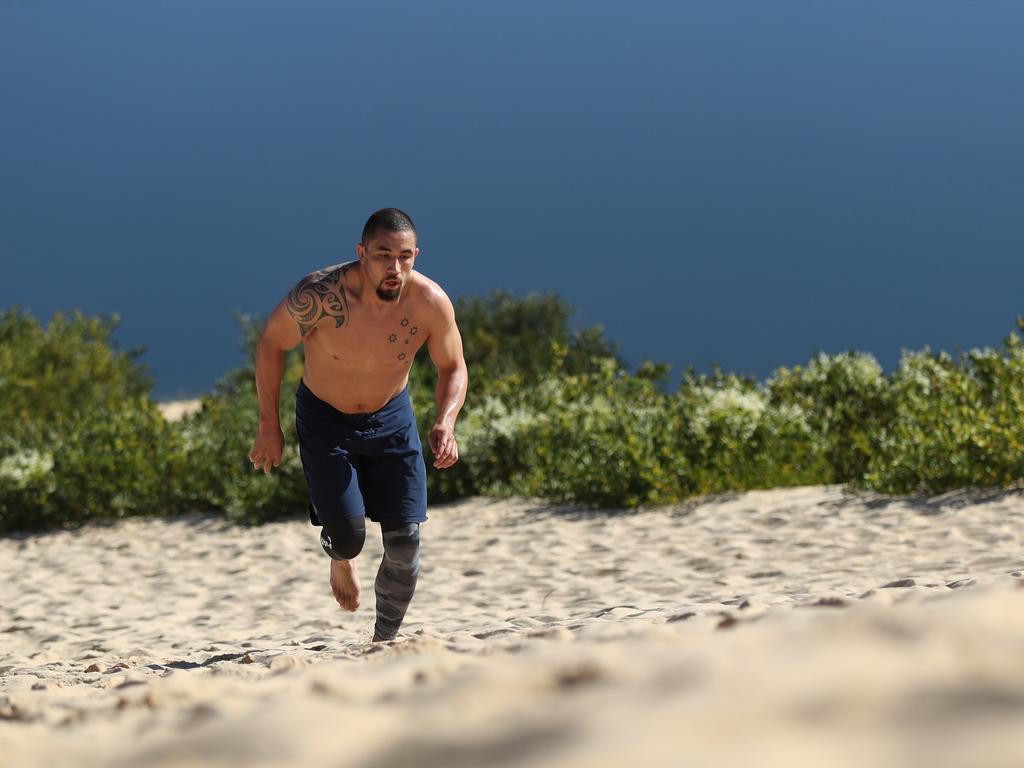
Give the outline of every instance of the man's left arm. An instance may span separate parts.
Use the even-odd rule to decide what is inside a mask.
[[[427,341],[428,352],[438,372],[438,380],[436,392],[436,418],[428,438],[430,447],[435,456],[434,467],[440,469],[451,467],[458,461],[458,446],[455,436],[455,422],[464,403],[468,384],[468,374],[464,356],[461,336],[456,323],[454,309],[450,300],[442,292],[437,310],[437,316]]]

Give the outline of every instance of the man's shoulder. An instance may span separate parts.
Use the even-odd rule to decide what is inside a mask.
[[[431,311],[445,311],[452,306],[452,302],[441,286],[433,280],[419,272],[413,272],[417,287],[417,293],[425,308]]]
[[[283,302],[285,308],[299,326],[302,336],[305,337],[316,328],[318,323],[326,317],[332,320],[337,328],[345,323],[350,311],[344,285],[345,275],[353,261],[323,268],[307,274],[293,287]]]
[[[342,281],[347,272],[358,262],[350,261],[321,268],[308,273],[299,280],[297,286],[316,284],[323,284],[335,285]]]

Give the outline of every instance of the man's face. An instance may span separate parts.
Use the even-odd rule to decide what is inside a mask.
[[[379,231],[364,244],[357,244],[357,253],[366,274],[380,299],[386,301],[394,301],[398,299],[405,284],[410,277],[418,250],[415,234],[410,231],[393,232],[387,231]]]

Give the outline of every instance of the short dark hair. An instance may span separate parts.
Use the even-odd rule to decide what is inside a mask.
[[[361,242],[364,246],[370,239],[380,231],[399,232],[411,231],[417,237],[416,229],[410,216],[397,208],[384,208],[375,212],[369,217],[363,229]]]

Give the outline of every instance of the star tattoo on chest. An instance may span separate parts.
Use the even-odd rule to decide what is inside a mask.
[[[411,344],[411,337],[418,335],[418,326],[410,326],[410,318],[402,318],[399,323],[402,328],[408,329],[409,337],[403,339],[403,346],[407,346]],[[399,337],[393,333],[388,335],[387,339],[389,343],[395,343]],[[398,360],[405,361],[408,355],[405,351],[398,354]]]

